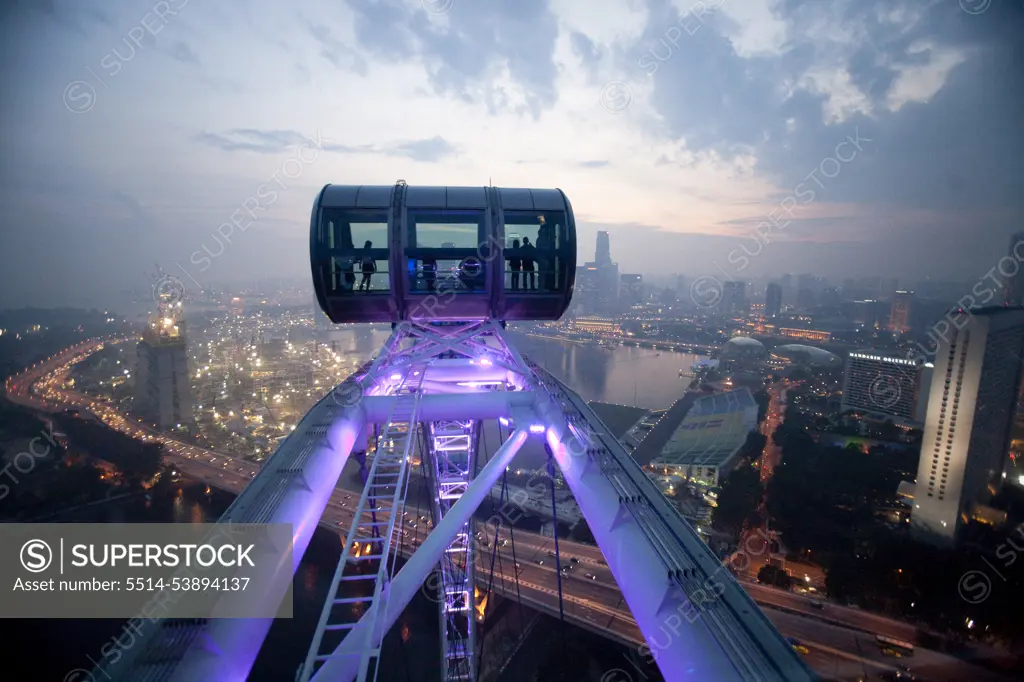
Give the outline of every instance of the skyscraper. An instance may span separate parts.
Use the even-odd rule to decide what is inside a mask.
[[[1024,256],[1024,232],[1017,232],[1012,236],[1009,248],[1009,256],[1018,266],[1017,271],[1010,276],[1004,276],[1003,286],[1004,304],[1012,306],[1018,306],[1024,304],[1024,265],[1020,262]]]
[[[193,422],[192,405],[186,349],[185,323],[181,316],[181,300],[177,301],[158,301],[158,311],[151,319],[137,347],[137,365],[135,375],[134,410],[161,428],[168,429],[181,425],[189,428]]]
[[[574,314],[578,316],[583,315],[594,315],[600,313],[600,279],[598,266],[593,261],[577,267],[575,289],[573,298]]]
[[[611,264],[610,243],[609,233],[606,231],[598,231],[597,237],[595,261],[598,266],[607,265]]]
[[[894,292],[891,305],[889,329],[895,333],[905,333],[910,330],[910,311],[914,295],[914,291],[907,291],[902,290]]]
[[[628,308],[635,305],[641,305],[644,301],[644,288],[641,274],[622,274],[620,277],[619,300],[620,305],[624,308]]]
[[[775,282],[767,284],[764,314],[766,318],[775,318],[780,314],[782,306],[783,294],[781,285]]]
[[[854,410],[909,424],[919,424],[924,421],[932,368],[931,364],[919,364],[914,360],[896,356],[873,350],[858,350],[849,354],[846,366],[842,399],[842,411]]]
[[[991,307],[953,313],[957,320],[938,345],[925,422],[911,525],[912,531],[921,539],[940,544],[951,544],[976,503],[987,503],[988,488],[999,485],[1007,458],[1017,399],[1020,387],[1024,346],[1024,308]]]
[[[731,313],[744,312],[746,308],[746,281],[728,281],[723,284],[722,291],[722,295],[721,308],[724,313]]]

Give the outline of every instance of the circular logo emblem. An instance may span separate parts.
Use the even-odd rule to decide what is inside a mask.
[[[723,287],[720,281],[716,278],[712,276],[702,276],[695,279],[692,283],[690,289],[690,295],[691,299],[696,306],[702,308],[712,308],[718,305],[721,301],[723,297]]]
[[[20,553],[20,560],[24,568],[31,573],[40,573],[46,570],[51,565],[53,557],[52,550],[46,542],[38,539],[33,539],[25,543],[22,547]]]
[[[184,284],[178,278],[168,275],[164,275],[154,284],[153,291],[154,301],[159,304],[164,305],[172,305],[183,300],[185,291]]]

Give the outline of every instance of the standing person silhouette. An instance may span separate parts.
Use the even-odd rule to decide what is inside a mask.
[[[364,245],[364,254],[361,259],[360,264],[362,274],[362,278],[359,285],[359,291],[369,291],[371,287],[371,282],[372,276],[376,271],[376,266],[374,258],[370,253],[372,246],[372,242],[368,239]]]
[[[535,256],[536,249],[530,242],[529,237],[524,237],[522,251],[522,266],[524,273],[524,289],[529,290],[536,290]]]
[[[424,285],[428,291],[433,291],[436,289],[437,269],[437,261],[433,257],[429,257],[422,259],[422,270],[424,282]]]
[[[522,260],[519,254],[520,244],[519,239],[514,239],[512,246],[512,255],[509,259],[509,264],[511,272],[511,290],[519,290],[520,271],[522,270]]]

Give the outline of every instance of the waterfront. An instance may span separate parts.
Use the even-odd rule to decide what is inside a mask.
[[[519,351],[556,376],[586,400],[654,409],[665,409],[683,395],[692,378],[679,376],[679,370],[689,371],[693,364],[704,356],[668,351],[660,351],[632,346],[608,348],[513,332],[509,335]]]

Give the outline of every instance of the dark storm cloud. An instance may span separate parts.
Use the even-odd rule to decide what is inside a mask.
[[[1019,39],[1024,6],[1002,2],[981,15],[967,15],[956,2],[910,3],[852,0],[834,3],[789,0],[776,6],[776,16],[789,24],[791,38],[780,53],[746,58],[739,55],[724,35],[730,27],[722,14],[708,18],[699,31],[683,36],[676,47],[663,43],[666,26],[682,23],[675,10],[665,5],[653,13],[642,43],[656,59],[653,102],[674,137],[685,138],[689,149],[714,149],[727,155],[752,147],[758,158],[758,170],[775,178],[786,191],[799,183],[847,136],[856,133],[873,141],[869,152],[847,167],[825,194],[828,201],[917,208],[969,210],[997,205],[1024,207],[1024,149],[1020,121],[1024,119],[1024,42]],[[826,95],[779,87],[784,83],[795,83],[813,67],[829,66],[836,57],[870,104],[870,114],[852,114],[844,122],[826,123],[822,117]],[[927,103],[909,102],[897,111],[889,111],[887,99],[898,73],[896,66],[925,65],[937,50],[959,49],[966,60],[951,71],[942,89]],[[823,13],[836,22],[833,27],[859,29],[866,39],[843,55],[820,34]],[[922,9],[924,18],[913,26],[879,21],[884,12]],[[907,52],[915,44],[932,46],[930,50]]]
[[[432,88],[439,93],[456,95],[467,101],[483,100],[492,111],[516,109],[509,95],[494,85],[492,79],[501,67],[507,67],[513,81],[524,89],[528,108],[535,117],[544,109],[552,107],[558,99],[555,84],[556,68],[552,59],[558,30],[557,21],[544,0],[496,0],[492,2],[456,2],[446,15],[450,28],[444,30],[430,22],[427,12],[421,8],[413,10],[397,0],[368,2],[350,0],[349,4],[356,17],[355,28],[358,41],[373,54],[391,61],[403,61],[422,54]]]
[[[110,27],[115,25],[114,19],[107,13],[94,7],[85,7],[73,2],[61,2],[57,0],[6,0],[0,4],[0,21],[7,21],[16,17],[22,19],[34,17],[53,20],[80,33],[84,33],[95,24],[99,24]]]
[[[220,134],[206,132],[197,136],[197,141],[229,152],[244,151],[266,154],[279,154],[296,147],[311,145],[311,138],[294,131],[283,130],[263,131],[252,129],[237,129]],[[345,145],[328,142],[320,143],[325,151],[344,154],[378,154],[399,157],[405,157],[418,161],[431,163],[440,161],[457,154],[457,149],[442,137],[436,136],[428,139],[398,142],[387,145]]]

